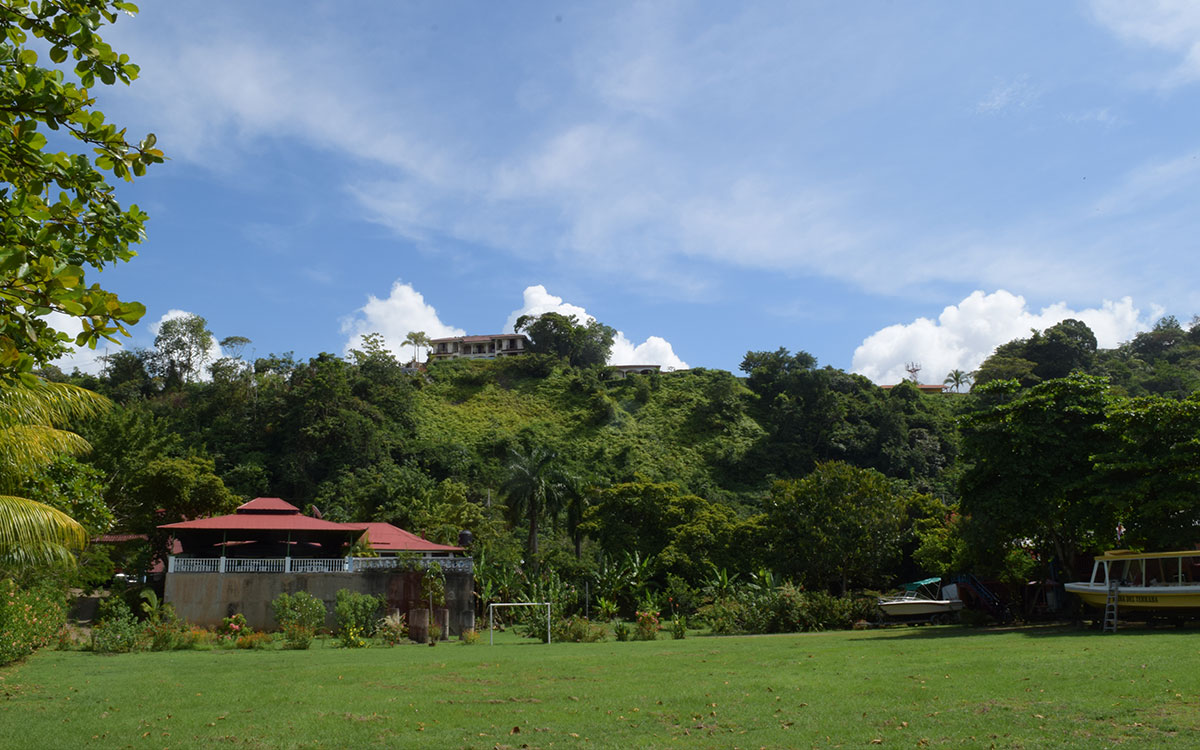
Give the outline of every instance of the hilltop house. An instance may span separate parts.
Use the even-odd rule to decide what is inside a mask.
[[[302,515],[297,507],[278,498],[258,498],[240,506],[233,514],[159,526],[174,536],[176,553],[168,558],[164,594],[181,618],[200,625],[216,625],[223,618],[240,611],[253,628],[270,628],[276,626],[270,604],[280,593],[304,590],[326,602],[327,624],[332,626],[332,611],[338,589],[384,596],[389,611],[420,609],[420,580],[426,567],[437,562],[445,573],[450,633],[474,626],[473,564],[462,546],[440,545],[386,523],[336,523]],[[360,538],[370,544],[377,557],[354,557],[349,551]]]
[[[527,351],[529,342],[525,334],[505,334],[462,336],[431,339],[430,360],[463,358],[480,359],[494,359],[498,357],[521,355]]]

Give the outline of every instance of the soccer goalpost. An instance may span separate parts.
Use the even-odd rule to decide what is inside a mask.
[[[525,602],[523,603],[492,603],[488,605],[489,623],[489,645],[494,645],[494,616],[495,608],[502,607],[513,607],[542,606],[546,606],[546,629],[547,639],[546,643],[549,644],[551,639],[551,604],[548,602]]]

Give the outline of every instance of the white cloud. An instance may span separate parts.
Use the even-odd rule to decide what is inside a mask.
[[[389,297],[382,299],[370,294],[366,304],[358,310],[355,316],[344,319],[341,331],[349,336],[344,348],[345,353],[362,346],[361,337],[369,333],[378,333],[383,336],[386,347],[401,359],[404,343],[409,332],[422,331],[431,338],[466,335],[464,330],[442,322],[435,308],[424,301],[424,297],[409,284],[398,280],[393,284]]]
[[[1128,296],[1116,302],[1105,300],[1101,306],[1077,311],[1060,302],[1036,312],[1029,310],[1023,297],[1000,290],[989,295],[977,290],[956,305],[946,307],[936,321],[920,317],[911,323],[889,326],[867,337],[853,355],[852,370],[880,384],[897,383],[906,376],[905,363],[915,361],[923,365],[920,380],[927,383],[940,383],[948,372],[957,369],[972,371],[999,345],[1013,339],[1028,337],[1032,329],[1043,330],[1069,318],[1081,320],[1091,328],[1101,348],[1112,348],[1150,325]],[[1152,311],[1152,318],[1162,312],[1157,308]]]
[[[649,336],[645,342],[636,345],[627,339],[623,333],[617,332],[609,359],[609,364],[635,365],[658,364],[666,371],[688,369],[688,364],[682,360],[674,353],[672,345],[663,338],[656,336]]]
[[[1181,58],[1177,66],[1166,74],[1161,83],[1168,88],[1200,80],[1200,6],[1192,0],[1154,0],[1146,2],[1129,2],[1125,0],[1093,0],[1091,5],[1094,16],[1100,23],[1125,40],[1144,44],[1161,49]]]
[[[512,331],[518,318],[524,315],[539,316],[546,313],[551,312],[569,316],[573,315],[581,322],[585,323],[595,319],[585,309],[579,306],[564,302],[563,298],[550,294],[543,284],[526,287],[523,293],[523,302],[521,307],[511,313],[506,320],[503,331]]]
[[[1034,104],[1041,94],[1039,90],[1030,84],[1028,77],[1023,76],[1014,80],[997,83],[982,100],[977,103],[976,108],[980,113],[996,114],[1017,109],[1024,109]]]
[[[661,337],[651,336],[639,345],[629,340],[623,332],[617,331],[608,364],[658,364],[665,370],[688,369],[688,364],[676,355],[671,344]],[[523,315],[537,316],[550,312],[574,316],[581,322],[588,322],[596,319],[582,307],[566,302],[560,297],[550,294],[543,285],[534,285],[524,289],[522,306],[511,313],[506,321],[504,331],[511,331],[517,319]]]

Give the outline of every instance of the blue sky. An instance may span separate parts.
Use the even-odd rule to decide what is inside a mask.
[[[939,382],[951,368],[972,369],[996,344],[1068,317],[1082,317],[1110,347],[1167,313],[1187,322],[1200,308],[1196,253],[1200,175],[1200,7],[1188,2],[770,3],[188,2],[153,3],[108,30],[105,38],[143,67],[140,81],[98,92],[100,108],[135,135],[153,131],[171,160],[120,193],[152,216],[138,259],[100,275],[101,283],[149,307],[131,344],[151,344],[154,324],[175,310],[204,315],[217,337],[248,336],[248,354],[343,352],[364,332],[378,330],[397,345],[408,331],[494,333],[522,311],[565,309],[591,315],[623,332],[616,360],[736,369],[746,351],[786,347],[887,383],[900,378],[906,360],[923,362],[922,381]]]

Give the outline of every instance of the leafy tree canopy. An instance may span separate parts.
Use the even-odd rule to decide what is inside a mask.
[[[145,313],[141,303],[122,301],[114,294],[85,281],[85,267],[99,270],[135,255],[130,246],[142,240],[145,215],[137,206],[122,209],[104,173],[126,180],[142,175],[148,165],[164,161],[152,134],[135,144],[127,142],[125,130],[106,122],[93,97],[95,84],[129,83],[138,76],[138,68],[102,40],[97,29],[116,20],[118,12],[136,13],[136,5],[112,0],[7,0],[0,9],[0,101],[0,181],[6,188],[0,191],[0,380],[32,378],[31,371],[67,351],[68,342],[94,347],[100,338],[112,340]],[[72,338],[47,316],[53,311],[76,319],[83,330]],[[49,62],[62,67],[45,67],[32,39],[48,47]],[[55,149],[75,140],[78,154]]]
[[[576,367],[600,366],[606,363],[611,350],[616,333],[614,329],[593,319],[581,324],[576,316],[549,312],[538,316],[526,315],[519,317],[514,326],[514,332],[524,331],[531,339],[530,350],[536,353],[554,354]]]

